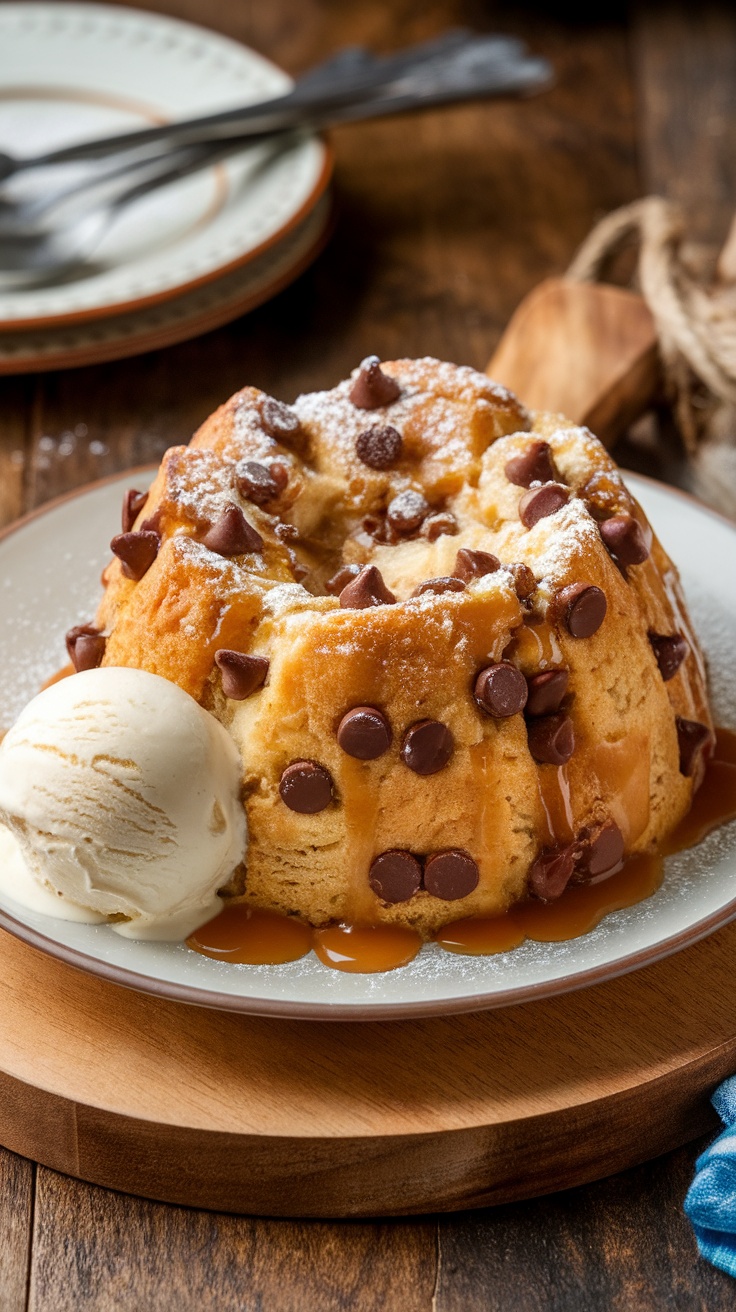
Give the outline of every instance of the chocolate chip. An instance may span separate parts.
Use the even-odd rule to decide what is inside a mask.
[[[416,597],[427,594],[441,595],[450,592],[463,592],[465,588],[465,583],[457,577],[446,576],[423,581],[412,592],[411,596]]]
[[[615,822],[609,821],[593,832],[585,831],[579,836],[578,845],[582,848],[576,860],[576,871],[584,878],[593,878],[612,872],[622,864],[624,853],[624,840],[621,831]]]
[[[386,586],[379,570],[373,564],[362,567],[356,577],[343,588],[339,595],[340,607],[360,609],[387,604],[395,604],[396,598]]]
[[[371,864],[369,875],[369,883],[376,895],[384,901],[393,904],[407,901],[418,892],[421,886],[422,870],[420,863],[410,852],[399,849],[391,849],[380,854]]]
[[[266,397],[262,402],[260,411],[261,423],[264,430],[270,437],[287,443],[301,434],[301,422],[295,411],[286,405],[270,397]]]
[[[356,441],[356,452],[359,459],[368,467],[378,470],[385,470],[397,462],[401,457],[403,444],[402,436],[397,429],[391,426],[374,426],[358,434]]]
[[[331,776],[326,768],[311,760],[297,760],[288,765],[282,773],[279,785],[279,793],[286,806],[293,811],[303,814],[315,814],[325,809],[333,799],[333,784]]]
[[[266,658],[227,649],[220,649],[215,652],[215,662],[221,672],[221,682],[224,695],[231,700],[243,700],[263,685],[269,669],[269,662]]]
[[[667,635],[658,635],[650,631],[648,635],[662,678],[666,682],[673,678],[689,651],[689,645],[681,634]]]
[[[596,586],[583,583],[575,583],[561,590],[555,596],[553,609],[564,621],[571,636],[578,638],[586,638],[591,636],[601,627],[607,611],[607,601],[604,592]]]
[[[629,566],[643,563],[650,554],[645,535],[640,523],[630,514],[619,514],[600,523],[599,530],[604,543],[611,554],[624,566]]]
[[[388,523],[384,514],[373,514],[365,516],[362,521],[363,531],[371,537],[376,543],[395,545],[399,540],[399,536]]]
[[[325,584],[327,593],[331,595],[338,596],[347,585],[358,576],[362,567],[356,563],[343,565]]]
[[[143,520],[139,526],[138,532],[155,532],[160,538],[161,534],[161,526],[163,515],[162,507],[158,506],[149,517]]]
[[[458,533],[459,527],[455,516],[450,512],[438,512],[427,516],[422,525],[422,535],[432,542],[436,541],[440,536],[447,535],[453,536]]]
[[[282,493],[288,485],[289,477],[289,470],[287,466],[281,462],[274,460],[267,467],[272,479],[276,485],[278,494]]]
[[[383,372],[378,357],[374,355],[364,359],[349,394],[351,402],[358,408],[371,410],[389,405],[399,397],[401,389],[396,380]]]
[[[481,577],[495,572],[501,568],[501,562],[496,556],[488,552],[466,548],[461,548],[457,553],[453,574],[465,582],[477,577]]]
[[[528,743],[531,754],[538,763],[557,765],[563,765],[571,758],[575,745],[575,740],[572,720],[564,712],[533,719],[528,725]]]
[[[270,467],[254,461],[241,462],[236,469],[236,485],[239,492],[243,497],[258,505],[263,505],[279,496],[288,481],[288,475],[283,465],[275,463]]]
[[[80,636],[98,636],[101,631],[95,626],[90,623],[73,626],[65,635],[65,642],[70,661],[73,661],[73,648],[76,641]]]
[[[232,503],[227,506],[210,526],[202,540],[204,546],[218,554],[227,557],[262,551],[263,541],[261,536],[245,517],[240,507]]]
[[[539,440],[530,443],[524,451],[510,458],[506,463],[504,469],[506,477],[512,484],[529,489],[533,483],[545,483],[556,480],[558,476],[552,459],[550,446],[547,442]]]
[[[566,668],[540,672],[527,678],[528,694],[526,713],[532,716],[544,716],[554,714],[559,710],[567,691],[569,679],[569,672]]]
[[[537,587],[537,581],[531,569],[526,565],[522,563],[512,563],[507,567],[512,574],[514,581],[514,586],[517,597],[522,601],[526,601],[535,591]]]
[[[130,532],[118,535],[111,540],[110,549],[121,562],[123,575],[132,580],[140,581],[152,564],[158,553],[161,540],[155,531],[141,530],[136,532]]]
[[[532,864],[529,873],[529,890],[536,897],[545,902],[553,901],[561,896],[572,877],[577,849],[575,844],[543,851]]]
[[[309,575],[310,571],[308,566],[298,560],[294,551],[290,549],[287,549],[290,567],[294,578],[296,582],[300,582]]]
[[[415,491],[408,489],[394,497],[387,507],[387,519],[391,526],[400,534],[408,534],[419,528],[429,511],[429,506],[423,495]]]
[[[675,720],[680,758],[679,763],[680,772],[688,777],[697,773],[700,767],[705,750],[712,744],[713,738],[712,734],[708,727],[702,723],[682,718],[678,716]]]
[[[310,573],[309,566],[302,562],[289,544],[299,538],[299,530],[293,525],[282,521],[274,525],[274,532],[277,538],[285,544],[285,549],[290,569],[296,581],[300,581]]]
[[[529,490],[523,494],[519,502],[519,514],[521,521],[526,528],[530,529],[542,519],[555,513],[565,505],[569,499],[569,489],[554,481]]]
[[[127,533],[131,531],[138,516],[148,498],[148,493],[139,491],[135,489],[129,489],[124,493],[122,511],[122,532]]]
[[[527,684],[522,672],[509,661],[502,661],[485,668],[479,673],[474,683],[474,697],[483,710],[496,718],[507,718],[522,711],[527,701]]]
[[[479,880],[479,870],[476,861],[462,850],[451,849],[430,855],[426,862],[423,881],[425,890],[431,895],[446,901],[458,900],[469,895],[477,887]]]
[[[78,625],[69,630],[66,636],[66,646],[72,664],[76,672],[97,668],[101,663],[105,653],[106,641],[100,630],[92,625]]]
[[[388,719],[379,709],[369,706],[358,706],[347,712],[342,718],[337,730],[337,740],[340,747],[350,756],[360,760],[370,760],[378,758],[389,749],[392,739],[392,731]]]
[[[425,719],[414,724],[405,732],[401,753],[404,763],[414,772],[422,776],[428,776],[438,772],[447,764],[454,750],[454,740],[451,730],[443,723],[430,719]]]

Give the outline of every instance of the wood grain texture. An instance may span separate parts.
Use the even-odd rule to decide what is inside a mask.
[[[568,278],[547,278],[531,291],[515,311],[487,367],[487,374],[523,397],[531,409],[562,413],[575,423],[586,425],[608,446],[651,405],[661,379],[656,329],[647,305],[639,295],[617,287],[574,281]]]
[[[135,993],[70,968],[3,934],[0,938],[0,984],[6,1004],[0,1015],[0,1135],[5,1145],[65,1173],[147,1197],[246,1214],[346,1217],[449,1211],[547,1193],[609,1174],[679,1145],[716,1123],[706,1092],[736,1064],[736,981],[732,969],[736,932],[736,923],[687,950],[643,971],[564,997],[493,1012],[408,1022],[319,1024],[216,1013]],[[713,999],[705,1015],[702,997]]]
[[[430,1222],[410,1225],[298,1223],[260,1221],[162,1206],[87,1186],[40,1167],[34,1230],[34,1264],[28,1312],[134,1312],[236,1312],[381,1312],[396,1307],[405,1312],[430,1312],[436,1272],[436,1226]]]
[[[33,505],[86,479],[158,458],[167,444],[185,440],[215,406],[247,381],[290,401],[298,391],[332,385],[370,351],[385,356],[433,354],[484,368],[493,344],[521,296],[544,275],[563,270],[597,215],[637,194],[634,110],[627,73],[624,29],[615,24],[578,27],[572,43],[565,23],[529,9],[523,16],[470,1],[440,0],[419,8],[412,0],[358,4],[282,2],[268,6],[219,1],[206,15],[212,25],[248,41],[295,71],[343,44],[365,40],[378,49],[404,44],[458,23],[519,31],[555,64],[557,86],[541,98],[452,108],[407,119],[344,127],[334,133],[339,224],[328,250],[298,282],[268,305],[228,327],[188,343],[130,361],[42,376],[31,420],[34,440],[25,477]],[[185,17],[202,18],[197,0],[175,0],[158,8]],[[69,455],[63,436],[82,424],[88,428]],[[41,437],[55,444],[38,453]],[[0,407],[0,426],[8,421],[6,407]]]
[[[632,5],[631,34],[634,73],[640,105],[639,137],[644,188],[678,201],[685,208],[690,234],[702,243],[722,245],[736,209],[736,12],[731,5],[710,2],[695,6],[683,3]]]
[[[730,1312],[734,1305],[734,1281],[698,1258],[694,1237],[682,1210],[682,1200],[692,1177],[694,1149],[690,1148],[621,1176],[548,1199],[467,1215],[461,1224],[446,1218],[439,1222],[439,1266],[435,1312],[562,1312],[595,1309],[618,1312]]]
[[[29,441],[33,396],[35,392],[35,381],[27,379],[2,379],[0,383],[0,530],[29,508],[26,481],[29,465]]]
[[[0,1148],[0,1312],[25,1312],[30,1262],[30,1237],[33,1208],[35,1168],[32,1163]]]

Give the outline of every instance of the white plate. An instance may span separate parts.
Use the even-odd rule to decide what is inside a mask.
[[[736,826],[736,822],[714,833],[697,848],[667,860],[664,886],[646,902],[610,915],[592,933],[564,943],[527,943],[510,952],[488,957],[461,957],[427,944],[409,966],[379,975],[352,975],[324,968],[314,955],[278,968],[232,965],[205,958],[180,945],[139,943],[119,937],[107,926],[81,925],[33,914],[0,897],[0,925],[51,954],[94,973],[144,991],[222,1009],[317,1019],[372,1019],[481,1009],[543,997],[596,983],[650,963],[693,942],[736,917]],[[122,489],[140,481],[140,474],[122,476],[60,503],[10,532],[0,543],[0,665],[4,675],[0,689],[0,723],[9,724],[47,676],[65,660],[63,634],[72,624],[92,617],[99,598],[99,573],[107,558],[106,544],[118,525]],[[709,656],[717,720],[728,726],[736,724],[736,529],[681,493],[629,475],[628,482],[681,571],[694,619]]]
[[[56,1],[52,3],[5,3],[0,6],[0,148],[14,154],[30,154],[86,138],[225,109],[282,94],[292,83],[287,75],[255,52],[226,38],[185,22],[121,7]],[[330,155],[321,139],[307,135],[277,155],[271,146],[251,147],[225,164],[185,179],[131,205],[96,250],[94,264],[83,276],[42,289],[0,293],[0,327],[84,318],[151,303],[216,277],[250,259],[288,232],[311,208],[329,182]],[[49,172],[18,178],[13,186],[47,186]]]
[[[329,195],[322,198],[308,216],[275,245],[241,267],[216,280],[146,308],[87,322],[0,334],[0,375],[75,367],[125,358],[198,336],[232,320],[268,300],[296,278],[321,251],[329,235],[331,203]]]

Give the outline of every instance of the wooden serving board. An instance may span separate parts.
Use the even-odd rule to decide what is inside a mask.
[[[241,1017],[158,1000],[85,975],[0,932],[0,1142],[63,1173],[116,1189],[203,1208],[276,1216],[358,1217],[452,1210],[518,1199],[575,1186],[661,1154],[717,1124],[707,1098],[716,1082],[736,1068],[736,923],[663,963],[585,991],[506,1010],[408,1022],[324,1023]]]

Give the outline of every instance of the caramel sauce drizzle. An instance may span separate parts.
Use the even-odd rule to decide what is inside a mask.
[[[718,730],[716,749],[690,810],[657,853],[631,856],[618,872],[594,882],[570,886],[558,901],[547,904],[529,900],[494,918],[466,918],[444,926],[433,937],[444,950],[464,955],[487,955],[507,951],[530,939],[541,942],[558,942],[575,938],[592,930],[607,914],[639,903],[656,892],[662,882],[665,857],[696,845],[718,826],[736,818],[736,731]],[[252,964],[279,964],[303,957],[312,947],[325,966],[353,973],[383,972],[406,964],[416,956],[423,942],[418,934],[409,928],[387,925],[335,925],[317,930],[295,919],[234,903],[187,940],[189,947],[215,959]],[[564,767],[541,770],[541,787],[550,830],[559,839],[569,822],[569,794]],[[622,793],[627,793],[622,757],[616,764]]]
[[[662,882],[665,857],[695,846],[714,829],[736,817],[736,732],[719,729],[715,753],[707,767],[704,781],[694,798],[691,809],[656,853],[633,855],[615,874],[584,884],[570,885],[558,900],[547,904],[531,900],[516,905],[499,917],[484,919],[464,919],[442,927],[434,937],[445,950],[468,955],[484,955],[506,951],[528,939],[543,942],[567,941],[593,930],[605,915],[643,901],[657,890]]]
[[[535,621],[533,617],[528,617],[523,625],[515,633],[504,653],[504,658],[514,661],[525,675],[563,666],[562,652],[554,628],[545,621]]]
[[[575,831],[568,770],[567,766],[542,765],[538,769],[538,783],[546,832],[542,834],[543,846],[565,845],[573,840]]]
[[[590,765],[597,778],[613,819],[622,831],[627,846],[632,846],[648,827],[650,812],[650,778],[651,760],[650,745],[646,733],[633,733],[617,742],[600,742],[591,749]]]

